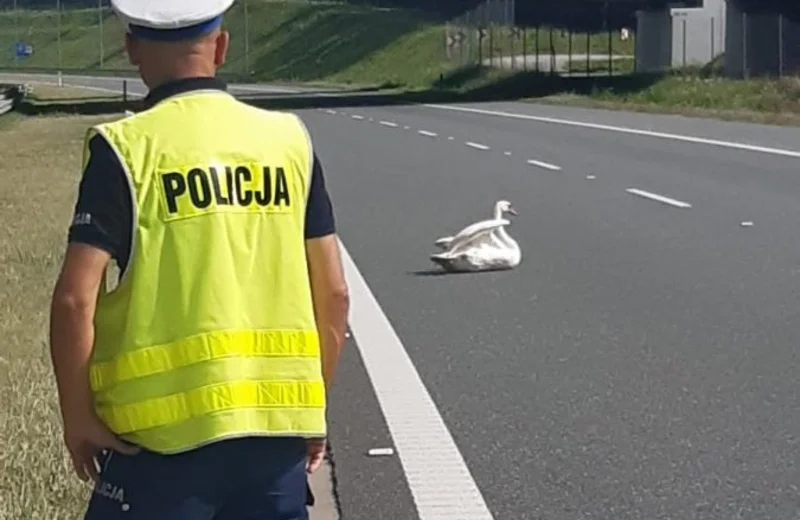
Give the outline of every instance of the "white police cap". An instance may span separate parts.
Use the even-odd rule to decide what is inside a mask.
[[[222,21],[222,16],[233,4],[234,0],[111,0],[112,7],[131,34],[147,39],[163,40],[170,41],[194,38],[206,33],[218,27]]]

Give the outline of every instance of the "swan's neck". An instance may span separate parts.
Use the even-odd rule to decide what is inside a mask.
[[[511,238],[508,234],[505,229],[505,226],[501,226],[496,229],[496,233],[497,235],[504,243],[509,244],[511,240]]]
[[[506,232],[505,226],[501,226],[495,230],[496,236],[505,247],[512,250],[517,248],[517,242]]]
[[[493,216],[495,220],[501,219],[503,217],[503,213],[501,208],[498,204],[494,209],[494,214]]]

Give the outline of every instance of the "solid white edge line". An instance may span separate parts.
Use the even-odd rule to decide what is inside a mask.
[[[437,137],[438,135],[437,133],[424,130],[419,130],[418,133],[424,136],[433,137]]]
[[[398,127],[399,125],[395,123],[387,121],[379,121],[379,124],[389,127]]]
[[[479,143],[471,142],[465,142],[465,145],[479,150],[488,150],[491,148],[490,147]]]
[[[535,160],[527,160],[528,164],[532,165],[551,170],[560,171],[562,168],[559,166],[544,162]]]
[[[340,239],[341,256],[351,300],[349,324],[390,432],[407,480],[420,520],[494,520],[492,515],[457,446],[403,345],[347,250]]]
[[[443,110],[448,110],[518,119],[543,122],[594,129],[680,141],[748,151],[765,153],[790,157],[800,158],[800,151],[776,148],[698,137],[674,134],[609,125],[600,124],[525,114],[465,107],[431,104],[424,104],[425,107]]]
[[[660,195],[646,191],[634,188],[630,188],[626,190],[628,193],[653,200],[666,204],[681,208],[692,208],[691,204],[681,201]]]

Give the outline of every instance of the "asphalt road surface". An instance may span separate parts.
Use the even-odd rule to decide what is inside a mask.
[[[796,129],[513,103],[303,109],[324,166],[335,206],[353,300],[352,331],[331,405],[334,470],[343,519],[651,520],[736,519],[792,520],[800,517],[800,358],[797,345],[800,268],[800,135]],[[499,198],[509,199],[520,213],[508,230],[524,248],[522,265],[508,272],[442,276],[428,259],[434,240],[488,215]],[[112,80],[76,78],[68,82],[113,89]],[[368,449],[395,447],[393,456],[368,456]]]

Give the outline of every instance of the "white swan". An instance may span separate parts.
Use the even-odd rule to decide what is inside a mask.
[[[443,237],[436,240],[435,245],[441,249],[446,250],[450,249],[452,244],[461,241],[470,236],[482,230],[481,224],[490,221],[481,221],[466,227],[454,236]],[[509,213],[513,215],[517,215],[516,211],[512,206],[510,202],[506,200],[499,200],[494,204],[493,220],[497,221],[503,218],[504,213]]]
[[[457,272],[465,272],[507,269],[512,269],[521,263],[521,250],[518,243],[506,232],[505,226],[510,224],[509,220],[500,218],[475,223],[468,227],[469,233],[460,233],[449,242],[449,250],[431,255],[430,259],[435,263],[448,271]]]

